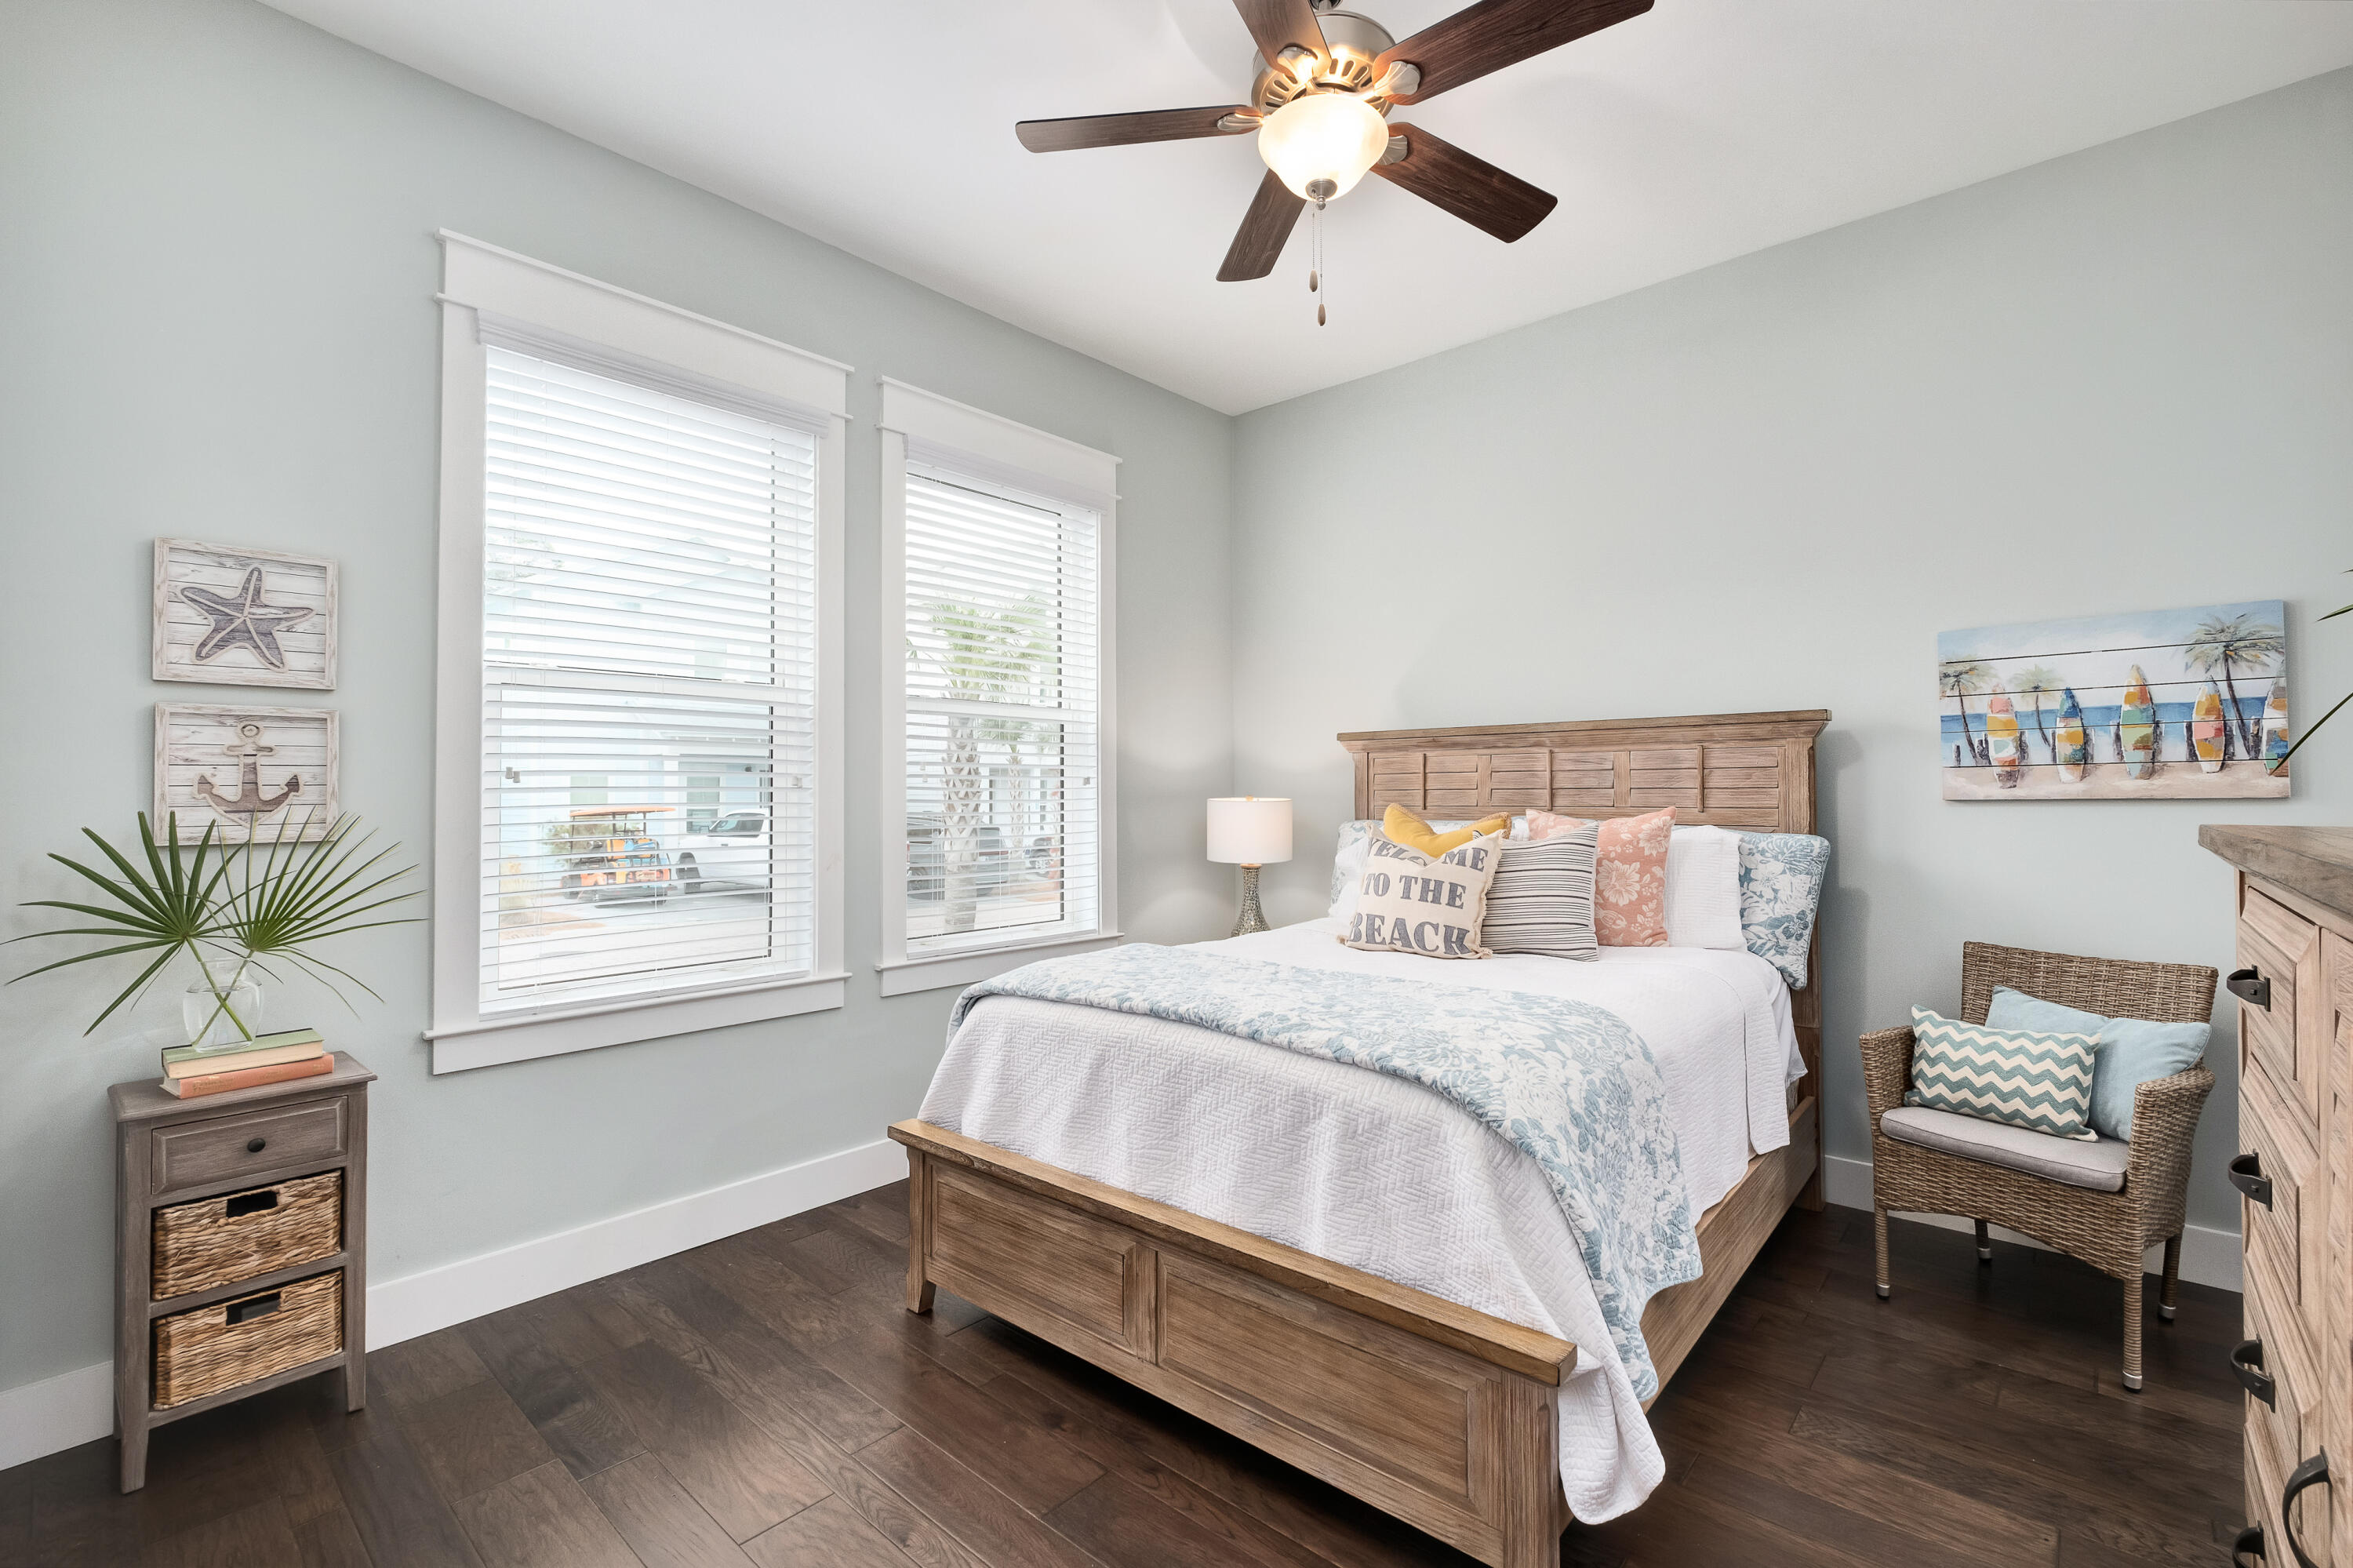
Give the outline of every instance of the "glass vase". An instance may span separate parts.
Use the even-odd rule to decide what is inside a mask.
[[[259,984],[248,980],[221,988],[201,981],[189,986],[183,996],[183,1027],[187,1043],[194,1045],[225,1044],[261,1032],[260,1022],[262,1001]]]

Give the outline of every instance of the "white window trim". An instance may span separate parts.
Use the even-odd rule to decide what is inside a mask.
[[[876,967],[882,996],[971,984],[1042,957],[1111,947],[1120,940],[1117,898],[1115,538],[1117,457],[886,377],[881,377],[880,632],[877,639],[881,731],[880,810],[881,947]],[[910,456],[1093,509],[1101,514],[1098,556],[1100,929],[910,958],[906,946],[906,722],[904,647],[899,633],[906,614],[906,475]]]
[[[849,366],[446,230],[437,235],[443,247],[441,446],[433,908],[432,1072],[440,1074],[846,1006],[844,942],[843,570]],[[583,346],[621,363],[640,363],[671,379],[709,383],[713,393],[746,394],[813,418],[819,428],[816,576],[815,942],[811,973],[782,980],[681,988],[673,993],[482,1014],[480,1004],[480,772],[483,728],[486,362],[480,330],[485,317]]]

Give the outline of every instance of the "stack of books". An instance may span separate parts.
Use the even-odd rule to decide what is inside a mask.
[[[164,1076],[160,1086],[179,1097],[191,1097],[325,1074],[332,1069],[332,1058],[317,1030],[295,1029],[219,1044],[166,1048],[161,1054]]]

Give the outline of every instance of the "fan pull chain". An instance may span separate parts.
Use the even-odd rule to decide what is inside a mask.
[[[1310,215],[1311,238],[1311,267],[1308,284],[1311,293],[1319,295],[1316,311],[1316,321],[1319,328],[1326,323],[1328,293],[1325,283],[1322,222],[1326,203],[1316,201]]]

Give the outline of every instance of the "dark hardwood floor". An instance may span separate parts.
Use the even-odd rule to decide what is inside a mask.
[[[1469,1560],[942,1292],[934,1316],[912,1318],[899,1305],[906,1219],[902,1184],[374,1353],[371,1408],[347,1418],[321,1378],[159,1431],[143,1492],[118,1496],[111,1439],[0,1472],[0,1562],[11,1564],[364,1565],[933,1568],[1175,1568],[1232,1563],[1261,1568],[1467,1563]],[[2147,1392],[2120,1388],[2117,1287],[2069,1259],[2007,1245],[1981,1270],[1968,1234],[1899,1224],[1892,1302],[1874,1299],[1868,1213],[1790,1215],[1652,1413],[1669,1476],[1644,1508],[1609,1525],[1570,1529],[1562,1560],[1577,1564],[2214,1566],[2240,1517],[2239,1395],[2222,1355],[2240,1336],[2237,1296],[2185,1285],[2179,1322],[2147,1325]]]

